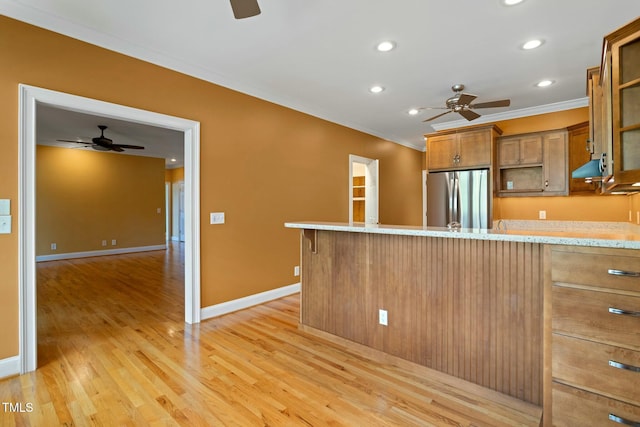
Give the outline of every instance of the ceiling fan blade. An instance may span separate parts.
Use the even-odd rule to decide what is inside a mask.
[[[235,19],[242,19],[258,15],[261,11],[259,6],[257,0],[230,0],[231,5],[234,15]]]
[[[112,145],[108,147],[104,147],[110,150],[118,152],[124,152],[125,150],[119,146],[117,145]]]
[[[494,101],[479,103],[468,106],[471,108],[485,108],[502,107],[506,107],[510,106],[510,100],[508,99],[505,99],[501,100]]]
[[[471,121],[480,117],[481,115],[470,110],[464,109],[461,110],[457,112],[469,121]]]
[[[435,119],[445,115],[451,112],[451,110],[445,112],[432,117],[427,119],[423,120],[423,122],[427,122]]]
[[[470,104],[473,100],[477,98],[477,96],[475,95],[463,93],[459,96],[457,103],[457,104],[461,106]]]
[[[117,147],[129,149],[142,149],[146,148],[142,146],[123,144],[114,144],[110,145],[113,147]]]
[[[92,143],[91,142],[87,142],[74,140],[68,140],[58,139],[55,141],[64,142],[68,142],[84,144],[88,145],[92,145]]]

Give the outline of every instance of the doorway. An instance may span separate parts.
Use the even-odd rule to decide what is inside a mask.
[[[37,368],[37,345],[35,241],[36,233],[35,194],[36,106],[40,104],[68,110],[86,113],[181,131],[184,136],[185,172],[185,323],[196,323],[200,322],[200,287],[199,168],[199,122],[78,96],[20,84],[19,89],[19,193],[19,306],[19,368],[21,374],[33,371]]]
[[[376,159],[371,159],[354,155],[349,155],[349,223],[379,224],[379,193],[378,189],[379,175],[379,161]]]

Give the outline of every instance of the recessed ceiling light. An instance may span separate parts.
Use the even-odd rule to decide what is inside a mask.
[[[523,2],[525,0],[502,0],[502,3],[507,6],[511,6],[516,5]]]
[[[377,50],[381,52],[387,52],[393,50],[396,46],[396,44],[392,41],[384,41],[379,43],[376,47]]]
[[[543,40],[539,39],[534,39],[528,41],[521,46],[523,50],[529,50],[534,49],[541,46],[544,42]]]
[[[419,113],[419,109],[413,108],[414,109],[410,109],[408,112],[409,115],[417,115]]]
[[[385,90],[385,88],[381,86],[377,85],[370,87],[369,91],[372,93],[376,93],[376,94],[381,92]]]
[[[546,87],[551,85],[555,82],[551,80],[542,80],[535,85],[538,87]]]
[[[170,160],[171,162],[175,162],[178,160],[174,158],[171,158]]]

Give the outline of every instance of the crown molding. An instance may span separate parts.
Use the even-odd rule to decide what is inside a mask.
[[[584,107],[588,106],[588,97],[548,104],[492,114],[483,116],[473,121],[473,125],[491,123],[506,120],[532,116]],[[447,130],[462,127],[469,126],[470,122],[464,119],[434,124],[430,125],[437,131]]]

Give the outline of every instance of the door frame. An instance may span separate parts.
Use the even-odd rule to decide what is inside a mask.
[[[36,217],[35,203],[36,131],[36,104],[45,104],[64,109],[165,128],[184,132],[185,172],[185,323],[200,323],[200,184],[199,180],[200,148],[200,123],[195,121],[83,97],[27,85],[19,84],[19,129],[18,133],[19,175],[18,230],[19,252],[19,357],[20,374],[35,371],[37,364],[37,322],[35,241],[36,233],[35,229]]]
[[[349,157],[349,208],[349,224],[353,223],[353,163],[359,163],[365,165],[365,224],[379,224],[379,160],[350,154]]]

